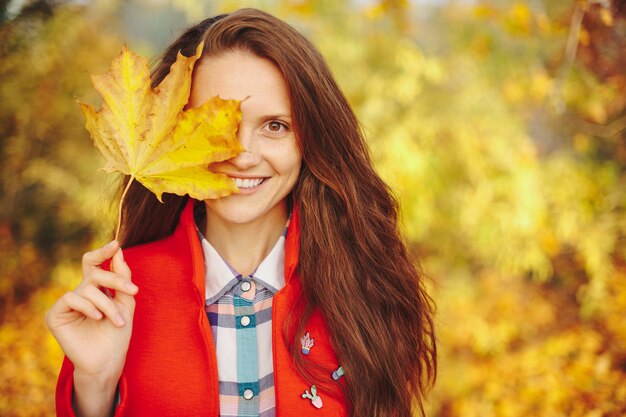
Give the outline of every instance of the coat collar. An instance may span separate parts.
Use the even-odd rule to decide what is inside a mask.
[[[191,249],[191,255],[193,267],[193,281],[199,295],[205,296],[205,275],[204,254],[199,240],[197,236],[196,226],[194,220],[194,206],[198,201],[193,199],[189,199],[182,213],[178,224],[172,237],[176,241],[182,244],[187,244]],[[300,238],[300,227],[298,207],[294,204],[285,242],[285,254],[284,269],[285,285],[289,285],[295,275],[298,261]]]

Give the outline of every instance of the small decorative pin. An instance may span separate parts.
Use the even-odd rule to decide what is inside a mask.
[[[310,335],[308,332],[300,339],[302,347],[301,352],[302,350],[302,354],[307,355],[309,354],[310,350],[314,345],[314,339],[310,337]]]
[[[332,373],[332,377],[334,380],[338,380],[344,375],[344,371],[341,365],[339,368]]]
[[[315,385],[311,385],[311,392],[309,395],[309,390],[305,390],[305,393],[302,394],[302,398],[305,399],[307,398],[311,400],[312,405],[319,409],[322,408],[323,404],[321,397],[317,396],[317,390]]]

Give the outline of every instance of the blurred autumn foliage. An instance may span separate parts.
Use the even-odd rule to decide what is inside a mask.
[[[621,1],[597,0],[488,0],[444,2],[429,7],[418,1],[222,1],[219,6],[193,0],[172,0],[169,10],[182,20],[195,21],[207,15],[247,5],[261,7],[293,23],[321,48],[364,125],[378,170],[396,191],[402,203],[404,232],[429,281],[438,306],[440,373],[427,413],[432,417],[626,416],[626,6]],[[62,353],[43,327],[43,313],[58,296],[78,282],[80,253],[108,240],[115,218],[109,202],[116,186],[95,169],[102,165],[89,140],[73,96],[94,102],[88,74],[103,72],[128,35],[123,13],[155,10],[164,3],[150,0],[85,2],[37,0],[15,7],[5,1],[0,16],[0,251],[0,416],[54,415],[53,391]],[[164,45],[131,38],[145,52],[154,57]],[[158,30],[168,36],[171,26],[160,24]]]

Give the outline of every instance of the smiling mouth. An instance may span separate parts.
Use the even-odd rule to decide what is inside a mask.
[[[264,182],[266,178],[258,178],[246,179],[231,177],[231,178],[235,183],[236,186],[240,189],[252,189],[257,187]]]

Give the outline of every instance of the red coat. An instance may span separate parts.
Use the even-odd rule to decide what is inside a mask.
[[[119,387],[121,401],[114,416],[185,417],[215,417],[219,416],[217,362],[211,328],[204,310],[205,274],[203,255],[193,219],[193,201],[189,201],[173,234],[161,240],[124,250],[125,259],[132,270],[133,281],[141,289],[137,295],[132,337]],[[317,388],[324,405],[319,409],[314,407],[309,399],[303,399],[301,395],[312,387],[295,370],[282,333],[282,327],[289,309],[301,290],[296,272],[299,244],[299,223],[297,214],[294,209],[288,232],[285,250],[285,287],[274,296],[272,317],[275,396],[277,417],[328,416],[346,416],[347,408],[339,391],[332,396]],[[320,314],[316,311],[306,329],[315,340],[315,344],[306,359],[321,364],[330,369],[336,369],[339,365],[329,341],[329,336]],[[61,369],[57,385],[56,402],[58,416],[72,416],[73,364],[66,358]]]

